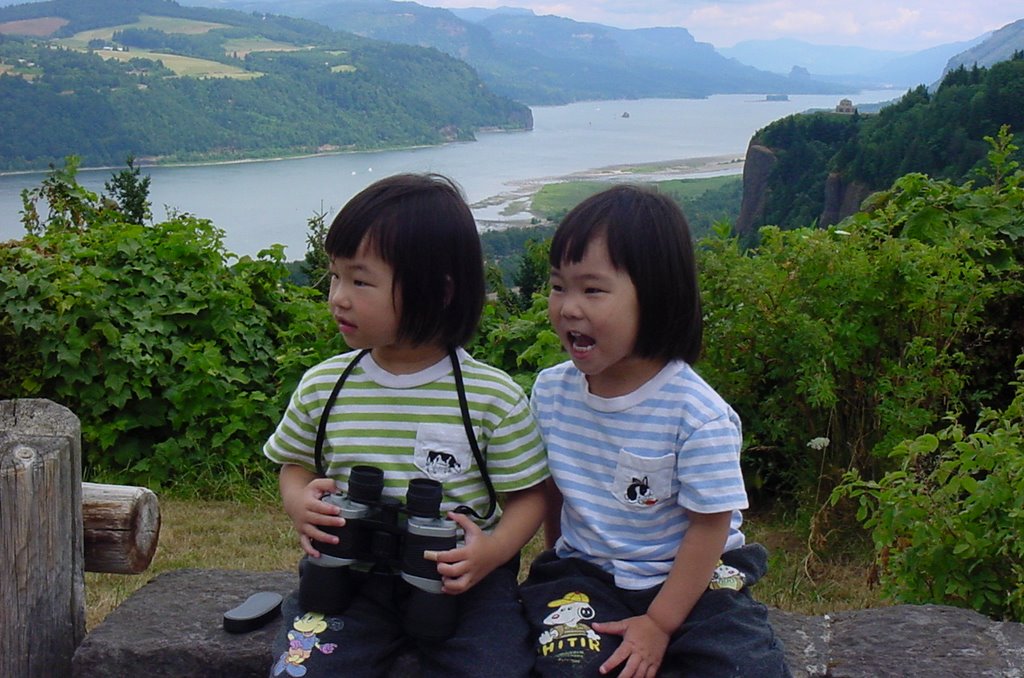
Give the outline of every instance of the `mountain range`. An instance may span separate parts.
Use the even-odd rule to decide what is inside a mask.
[[[714,93],[760,92],[793,93],[831,93],[861,89],[892,88],[902,90],[938,82],[948,69],[976,60],[972,50],[980,50],[979,66],[1010,58],[1013,48],[1024,49],[1024,37],[1010,27],[966,41],[949,43],[916,52],[875,50],[857,47],[815,44],[792,40],[753,40],[722,49],[697,40],[684,28],[622,29],[555,16],[538,16],[530,10],[516,7],[453,9],[449,10],[390,0],[184,0],[188,4],[214,5],[250,11],[274,12],[309,19],[339,30],[386,41],[432,47],[470,63],[493,90],[528,104],[548,104],[589,99],[704,96]]]
[[[709,43],[699,42],[684,28],[623,29],[551,15],[539,16],[528,10],[512,8],[454,11],[389,0],[186,0],[187,4],[223,7],[244,11],[278,13],[314,21],[335,29],[379,40],[436,48],[469,63],[494,92],[528,104],[557,104],[580,100],[672,97],[676,98],[699,97],[724,93],[838,93],[849,89],[832,83],[768,72],[723,56]]]
[[[889,87],[896,88],[909,88],[938,79],[955,56],[983,42],[988,38],[988,34],[967,41],[950,43],[915,52],[872,49],[852,46],[821,45],[790,39],[741,41],[732,47],[719,49],[722,54],[773,72],[790,73],[794,68],[803,69],[814,79],[873,89]]]
[[[975,65],[988,67],[996,63],[1010,59],[1016,51],[1024,51],[1024,18],[1005,26],[994,32],[984,40],[972,46],[968,49],[950,58],[945,68],[946,72],[953,70],[962,65],[969,68]]]

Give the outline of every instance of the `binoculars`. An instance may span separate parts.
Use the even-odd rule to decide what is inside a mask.
[[[424,550],[444,551],[456,547],[456,523],[440,516],[442,484],[431,479],[419,478],[410,481],[404,504],[396,498],[381,497],[384,479],[383,471],[377,467],[360,465],[352,468],[347,493],[337,492],[325,496],[323,500],[339,507],[346,524],[342,527],[322,528],[340,539],[338,545],[314,541],[313,545],[321,554],[319,558],[305,558],[301,572],[299,599],[303,610],[320,612],[326,615],[341,614],[347,609],[365,572],[399,572],[402,580],[409,585],[400,603],[405,631],[411,637],[424,640],[442,640],[453,634],[457,620],[457,597],[442,593],[441,577],[437,570],[437,563],[423,558]]]

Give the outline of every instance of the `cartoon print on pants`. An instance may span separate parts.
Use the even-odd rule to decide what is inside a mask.
[[[538,638],[538,653],[542,656],[554,658],[558,661],[578,664],[587,660],[587,654],[600,652],[601,636],[584,622],[594,619],[596,613],[587,595],[580,592],[570,592],[562,597],[548,603],[548,607],[558,608],[544,618],[543,622],[547,627]]]
[[[274,666],[273,675],[278,676],[286,672],[289,676],[296,677],[304,676],[308,668],[302,665],[311,656],[314,649],[318,649],[322,654],[331,654],[338,645],[331,643],[320,644],[318,634],[328,629],[328,624],[322,613],[309,612],[294,618],[292,628],[288,633],[289,647],[280,657]]]
[[[725,564],[720,560],[713,573],[712,578],[709,584],[709,590],[730,589],[736,591],[741,590],[745,584],[745,575],[737,569],[731,566]]]

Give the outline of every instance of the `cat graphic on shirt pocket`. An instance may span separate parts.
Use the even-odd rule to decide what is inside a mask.
[[[618,455],[612,489],[614,495],[622,504],[639,508],[652,507],[670,497],[675,466],[675,455],[669,454],[652,458],[639,456],[623,448]]]
[[[416,466],[430,478],[443,483],[447,479],[460,475],[470,467],[472,456],[464,427],[460,426],[439,424],[420,424],[417,431],[414,456]]]

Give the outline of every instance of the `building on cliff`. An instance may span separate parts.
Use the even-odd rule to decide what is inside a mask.
[[[851,115],[857,112],[857,108],[853,105],[851,100],[844,98],[838,104],[835,109],[835,113],[845,114],[849,114]]]

